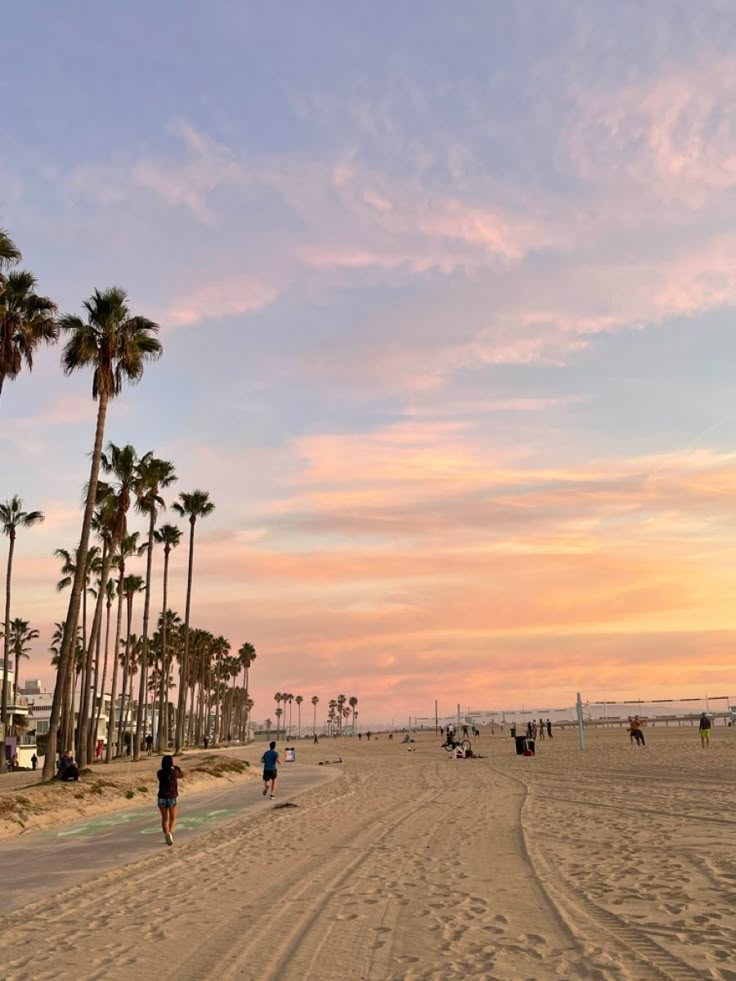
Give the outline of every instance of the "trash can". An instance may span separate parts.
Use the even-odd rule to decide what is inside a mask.
[[[514,724],[512,727],[511,725],[510,733],[512,738],[516,738],[516,727]]]
[[[533,756],[535,755],[535,739],[526,739],[526,746],[527,754]]]
[[[523,755],[526,748],[527,741],[525,736],[515,736],[516,754],[519,755]]]
[[[285,762],[295,762],[295,747],[285,747]]]

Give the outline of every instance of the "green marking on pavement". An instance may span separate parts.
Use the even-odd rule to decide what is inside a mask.
[[[148,816],[148,812],[126,812],[95,818],[79,826],[59,831],[52,831],[44,833],[44,837],[77,837],[98,834],[118,825],[128,823]]]
[[[177,817],[176,828],[177,833],[181,830],[197,830],[204,825],[221,820],[230,815],[238,813],[238,809],[218,809],[220,810],[205,811],[190,813],[182,817]],[[157,826],[155,827],[142,829],[141,833],[146,834],[157,833],[161,833],[161,828]]]

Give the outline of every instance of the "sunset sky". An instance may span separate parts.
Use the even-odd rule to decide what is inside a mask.
[[[736,6],[731,2],[448,2],[383,0],[374,3],[129,0],[124,4],[42,0],[5,9],[0,136],[0,218],[60,311],[75,312],[94,288],[124,285],[134,310],[161,323],[165,356],[110,408],[107,438],[175,461],[179,491],[207,488],[218,509],[199,529],[192,624],[257,647],[252,686],[258,720],[273,712],[273,692],[357,696],[363,723],[454,709],[571,705],[578,689],[591,698],[736,694],[736,113]],[[18,538],[13,611],[42,630],[27,675],[54,684],[47,651],[53,621],[65,614],[53,549],[76,545],[95,416],[90,376],[62,377],[55,348],[3,392],[0,402],[0,500],[17,493],[48,520]],[[172,605],[184,613],[186,548],[172,558]]]

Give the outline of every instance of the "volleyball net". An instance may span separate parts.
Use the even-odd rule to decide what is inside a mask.
[[[634,714],[653,724],[675,725],[690,724],[704,712],[714,719],[723,719],[725,724],[736,723],[736,696],[723,695],[687,697],[671,699],[648,699],[644,698],[616,700],[602,698],[598,699],[582,695],[583,720],[586,724],[597,727],[624,725]],[[451,713],[414,717],[414,724],[417,729],[445,728],[449,724],[478,728],[525,724],[531,721],[548,720],[555,725],[577,724],[576,703],[572,699],[570,705],[562,707],[547,705],[497,709],[477,709],[460,707]]]

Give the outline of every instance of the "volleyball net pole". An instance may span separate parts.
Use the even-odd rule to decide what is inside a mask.
[[[583,719],[583,706],[580,692],[577,692],[576,708],[579,736],[579,747],[582,752],[585,748],[585,737]]]

